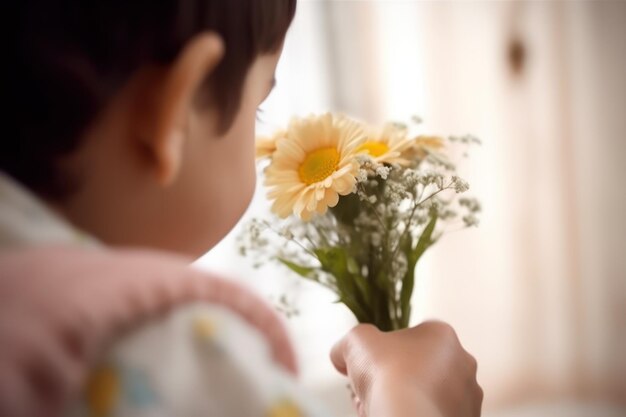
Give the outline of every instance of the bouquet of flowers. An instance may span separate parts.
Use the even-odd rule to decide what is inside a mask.
[[[415,134],[421,120],[414,118],[410,124],[388,123],[379,127],[370,126],[341,115],[327,113],[303,118],[294,118],[287,128],[257,141],[257,156],[264,165],[264,176],[274,218],[264,220],[254,219],[241,237],[241,254],[255,257],[257,267],[274,260],[303,278],[329,288],[360,322],[373,324],[384,331],[408,327],[411,311],[411,298],[415,283],[415,268],[422,255],[451,227],[467,227],[476,225],[480,205],[476,199],[464,196],[470,185],[455,174],[455,166],[449,157],[452,148],[479,142],[472,136],[442,138]],[[284,240],[283,244],[277,244],[276,238]]]

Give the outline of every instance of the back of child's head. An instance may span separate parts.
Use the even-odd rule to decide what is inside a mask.
[[[71,189],[72,181],[57,169],[57,161],[80,148],[85,131],[112,98],[137,70],[147,65],[168,65],[190,39],[202,32],[210,31],[219,34],[224,43],[225,53],[218,66],[204,81],[205,105],[219,108],[221,130],[227,130],[237,113],[246,74],[257,56],[278,50],[294,15],[296,0],[169,0],[149,1],[101,0],[79,1],[20,0],[6,18],[15,27],[9,42],[8,65],[9,75],[6,79],[5,100],[12,109],[5,122],[4,138],[0,143],[0,169],[45,198],[60,199]]]

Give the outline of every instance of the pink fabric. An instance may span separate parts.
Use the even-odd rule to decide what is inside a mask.
[[[239,315],[263,334],[270,344],[275,360],[290,372],[297,373],[295,354],[282,321],[270,306],[250,291],[233,282],[190,268],[186,259],[159,252],[131,250],[110,250],[63,247],[3,251],[0,255],[0,416],[41,416],[56,415],[78,392],[90,367],[108,345],[125,332],[178,306],[200,301],[224,306]]]

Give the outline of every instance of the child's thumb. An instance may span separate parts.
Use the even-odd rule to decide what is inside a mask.
[[[337,371],[345,375],[349,373],[351,377],[358,375],[368,368],[371,360],[367,352],[367,347],[370,343],[371,338],[380,332],[376,327],[370,324],[359,324],[351,330],[341,339],[334,345],[331,351],[330,358]]]

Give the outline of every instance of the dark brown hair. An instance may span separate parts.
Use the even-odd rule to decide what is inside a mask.
[[[10,34],[8,57],[9,75],[4,81],[4,101],[12,108],[5,116],[3,137],[0,142],[0,169],[46,198],[61,198],[68,190],[68,181],[56,167],[57,160],[79,148],[84,131],[137,69],[149,64],[166,64],[173,61],[183,46],[196,34],[209,30],[219,33],[225,42],[225,56],[212,75],[206,79],[204,91],[210,92],[211,102],[222,114],[222,130],[227,130],[239,108],[244,80],[251,65],[257,56],[278,50],[295,13],[296,0],[69,0],[61,1],[39,0],[19,0],[10,12],[3,13],[8,25],[14,27]]]

